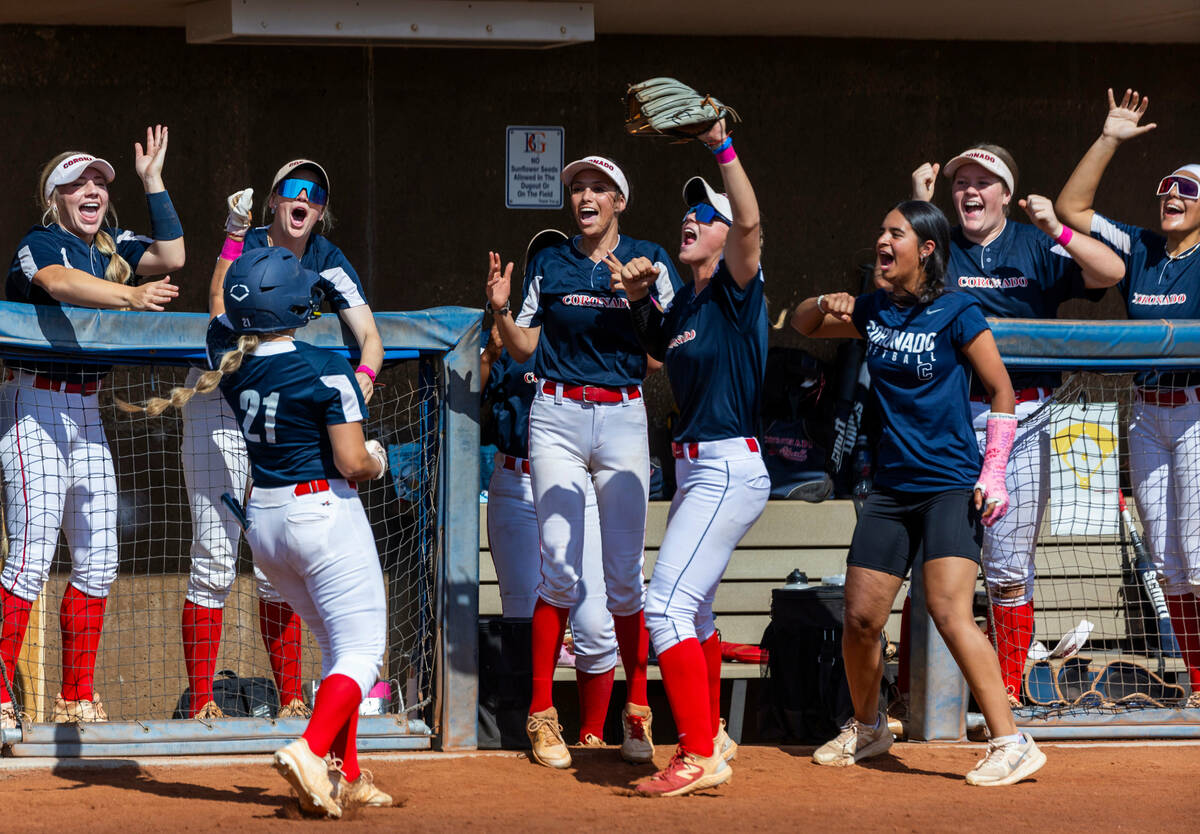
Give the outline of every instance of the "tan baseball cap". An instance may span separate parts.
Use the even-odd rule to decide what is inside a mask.
[[[309,167],[317,170],[324,181],[323,184],[327,192],[331,190],[328,176],[324,168],[316,162],[306,159],[296,159],[287,163],[278,170],[275,175],[270,190],[273,193],[281,180],[285,179],[294,170],[301,167]]]

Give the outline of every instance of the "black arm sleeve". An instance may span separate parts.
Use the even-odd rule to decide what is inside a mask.
[[[663,314],[648,295],[639,300],[629,302],[637,339],[649,355],[660,362],[664,360],[668,340],[663,328],[664,318]]]

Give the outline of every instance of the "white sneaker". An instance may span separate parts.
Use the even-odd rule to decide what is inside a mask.
[[[1001,745],[989,742],[987,754],[966,777],[967,784],[977,786],[1002,786],[1014,784],[1038,771],[1046,763],[1046,757],[1036,745],[1032,738],[1023,735],[1024,740]]]
[[[820,747],[813,754],[813,761],[819,765],[832,766],[850,766],[864,759],[879,755],[887,751],[893,745],[893,736],[889,729],[886,717],[881,711],[877,719],[877,726],[873,728],[860,722],[852,716],[843,726],[838,736]]]
[[[653,762],[654,750],[651,732],[652,714],[650,707],[627,703],[622,713],[623,739],[619,755],[630,764],[645,764]]]

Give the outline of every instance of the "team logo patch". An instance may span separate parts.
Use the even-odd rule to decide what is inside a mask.
[[[250,291],[247,285],[243,284],[238,284],[229,288],[228,293],[230,297],[239,302],[244,300],[249,296]]]

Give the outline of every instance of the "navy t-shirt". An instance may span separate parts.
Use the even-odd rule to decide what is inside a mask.
[[[1105,291],[1086,288],[1080,268],[1063,247],[1034,226],[1007,220],[1005,226],[998,237],[985,246],[973,243],[964,236],[960,225],[952,230],[949,262],[946,281],[946,291],[964,291],[978,298],[984,315],[999,318],[1054,319],[1062,302],[1076,298],[1100,299]],[[1012,378],[1014,388],[1055,387],[1061,382],[1061,374],[1034,371],[1013,373]]]
[[[57,224],[46,226],[33,226],[21,241],[12,262],[6,283],[6,300],[54,307],[71,306],[62,304],[32,281],[38,270],[51,266],[63,266],[83,271],[98,278],[103,278],[111,258],[101,253],[94,243],[89,245]],[[103,376],[111,369],[110,365],[87,365],[62,361],[54,362],[15,358],[7,361],[9,367],[42,374],[54,379],[72,382],[90,382]],[[127,230],[106,227],[102,230],[110,235],[118,253],[135,272],[144,253],[154,242],[151,238],[139,236]]]
[[[500,452],[517,458],[528,458],[528,426],[530,410],[535,391],[534,361],[533,357],[522,363],[517,362],[504,349],[493,363],[481,398],[490,419],[485,421],[486,430],[481,439],[482,445],[495,445]]]
[[[691,281],[678,292],[665,314],[664,333],[668,338],[665,365],[680,414],[674,429],[675,442],[698,442],[758,435],[767,346],[767,318],[762,270],[743,289],[738,286],[722,258],[709,284],[697,295]]]
[[[972,423],[968,391],[973,369],[961,349],[988,327],[978,300],[968,293],[945,293],[930,303],[900,308],[886,290],[856,298],[852,322],[867,342],[867,362],[883,428],[878,448],[875,482],[880,487],[907,492],[934,492],[975,485],[982,463]]]
[[[1147,229],[1111,220],[1094,212],[1091,227],[1092,236],[1101,239],[1121,256],[1126,266],[1126,275],[1118,286],[1130,319],[1200,319],[1200,249],[1180,258],[1170,258],[1167,254],[1165,237]],[[1142,373],[1138,378],[1138,384],[1171,387],[1195,386],[1200,383],[1200,372],[1186,372]]]
[[[353,267],[339,248],[322,235],[313,232],[309,239],[300,263],[303,267],[320,275],[322,280],[318,284],[333,310],[338,311],[366,304],[365,296],[360,279]],[[268,240],[269,226],[252,228],[245,236],[244,252],[271,246]]]
[[[542,327],[534,362],[537,377],[570,385],[626,386],[640,384],[646,373],[645,353],[639,343],[628,313],[629,302],[623,291],[610,291],[611,272],[605,263],[593,261],[579,250],[576,238],[538,251],[526,272],[522,306],[515,320],[520,327]],[[659,273],[652,293],[665,310],[682,284],[666,251],[656,244],[621,236],[613,254],[624,264],[641,255],[655,264]]]
[[[238,371],[223,378],[219,388],[231,407],[245,439],[255,485],[275,487],[321,479],[342,478],[335,464],[327,426],[365,420],[367,409],[349,363],[337,354],[300,342],[285,340],[262,343],[254,354],[246,357]]]

